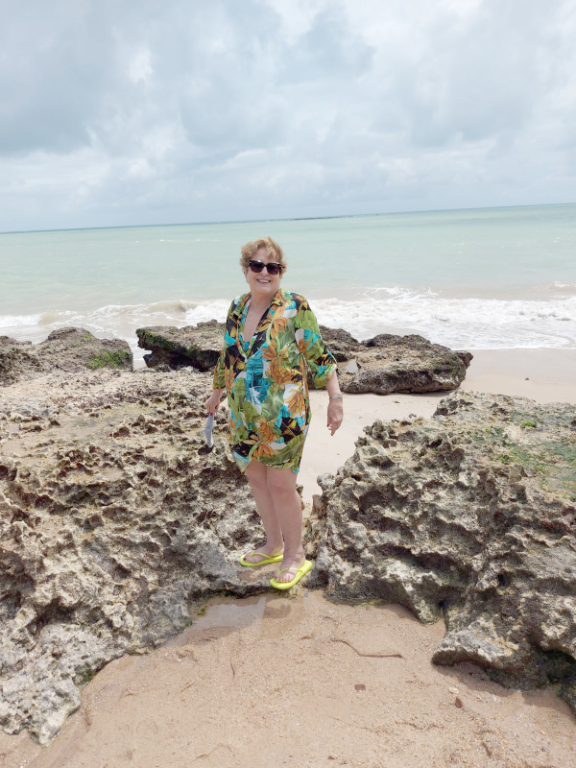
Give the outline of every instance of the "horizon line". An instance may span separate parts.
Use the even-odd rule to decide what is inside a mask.
[[[17,234],[28,234],[50,232],[63,232],[120,229],[166,227],[205,226],[215,225],[272,222],[309,221],[378,216],[403,215],[415,214],[456,212],[463,211],[492,210],[506,208],[517,208],[550,207],[576,205],[576,202],[564,202],[562,203],[540,203],[481,206],[458,208],[419,209],[406,211],[395,211],[317,216],[302,216],[273,219],[269,218],[257,219],[201,221],[197,222],[178,222],[155,224],[139,224],[111,225],[80,227],[70,227],[42,229],[18,230],[2,230],[0,235]]]

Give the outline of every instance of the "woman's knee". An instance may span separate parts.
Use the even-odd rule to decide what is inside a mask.
[[[284,470],[280,470],[272,468],[268,468],[267,477],[267,485],[270,492],[273,496],[284,495],[289,495],[296,492],[296,477],[294,472],[289,468]]]
[[[267,468],[262,464],[253,460],[246,469],[245,473],[251,485],[260,487],[267,488]]]

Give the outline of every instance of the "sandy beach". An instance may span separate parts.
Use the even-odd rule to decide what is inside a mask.
[[[0,767],[5,768],[112,768],[125,765],[152,768],[295,766],[354,766],[358,768],[446,768],[453,766],[501,768],[571,768],[576,765],[576,724],[568,706],[558,699],[553,688],[528,692],[508,690],[489,680],[479,667],[466,663],[453,668],[437,667],[430,662],[431,650],[444,634],[443,622],[422,626],[406,609],[393,605],[367,604],[352,606],[333,603],[302,585],[286,595],[265,595],[238,600],[217,597],[198,607],[198,618],[191,627],[148,655],[125,656],[108,664],[83,690],[81,706],[50,745],[40,748],[25,732],[13,737],[0,733]],[[350,395],[345,398],[345,423],[333,438],[325,427],[326,394],[314,391],[312,422],[300,476],[307,508],[318,489],[316,476],[334,471],[353,453],[354,443],[366,424],[416,415],[431,417],[444,393],[421,395]],[[576,350],[505,350],[476,352],[462,390],[526,396],[540,402],[576,402]]]

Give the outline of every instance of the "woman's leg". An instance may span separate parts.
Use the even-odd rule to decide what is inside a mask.
[[[296,488],[296,475],[291,468],[279,469],[267,467],[267,484],[273,508],[281,530],[284,543],[284,557],[279,570],[287,569],[276,580],[280,582],[287,582],[293,579],[296,571],[304,562],[304,552],[302,544],[302,509],[301,500]]]
[[[281,527],[274,506],[267,480],[267,467],[258,461],[252,460],[245,471],[256,503],[258,513],[262,520],[266,534],[267,539],[265,544],[255,551],[270,556],[274,551],[281,552],[283,547],[283,540]],[[245,558],[247,562],[257,563],[264,558],[257,555]]]

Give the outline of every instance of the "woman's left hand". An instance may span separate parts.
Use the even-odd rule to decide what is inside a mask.
[[[332,437],[336,430],[341,426],[343,419],[343,401],[340,399],[331,399],[328,404],[327,415],[327,425],[331,432]]]

